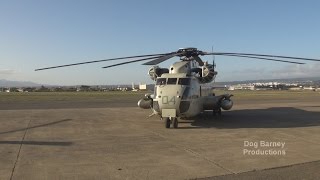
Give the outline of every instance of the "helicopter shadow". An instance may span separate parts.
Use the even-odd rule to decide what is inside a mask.
[[[72,142],[58,141],[30,141],[24,140],[14,141],[10,140],[12,141],[0,141],[0,145],[28,145],[47,146],[69,146],[73,144]],[[71,119],[63,119],[61,120],[60,120],[48,123],[32,126],[28,126],[30,127],[16,129],[2,132],[0,132],[0,136],[1,135],[18,132],[25,131],[32,129],[44,127],[61,123],[73,120]]]
[[[63,119],[61,120],[52,122],[44,124],[39,125],[31,126],[25,128],[21,128],[13,130],[8,131],[0,132],[0,135],[5,134],[17,132],[24,131],[31,129],[39,128],[48,126],[53,125],[60,123],[67,122],[67,121],[71,121],[73,119]]]
[[[291,107],[273,107],[275,108],[261,109],[247,109],[241,110],[223,111],[221,116],[213,116],[210,111],[204,113],[192,119],[191,123],[191,127],[178,127],[182,129],[207,128],[230,129],[249,128],[290,128],[305,127],[320,126],[320,112],[315,112],[298,109]]]
[[[64,142],[48,141],[0,141],[0,145],[2,144],[19,145],[30,145],[51,146],[69,146],[73,144],[72,142]]]

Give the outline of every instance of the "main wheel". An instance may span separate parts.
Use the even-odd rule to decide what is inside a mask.
[[[165,126],[166,128],[170,128],[170,126],[171,122],[169,118],[167,117],[168,118],[164,118],[165,122]]]
[[[213,116],[219,115],[220,117],[222,113],[221,108],[217,109],[213,109]]]
[[[173,121],[173,128],[178,128],[178,118],[174,118]]]
[[[217,114],[218,112],[218,114],[220,117],[222,113],[221,108],[219,108]]]

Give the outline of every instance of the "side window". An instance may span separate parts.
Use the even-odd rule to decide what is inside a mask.
[[[156,85],[165,85],[166,83],[166,78],[158,78],[156,82]]]
[[[190,85],[190,78],[179,78],[178,84],[181,85]]]
[[[167,82],[168,86],[170,83],[172,85],[176,85],[177,81],[177,78],[168,78]]]

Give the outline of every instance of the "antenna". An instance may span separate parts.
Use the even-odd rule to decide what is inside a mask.
[[[215,62],[215,58],[213,50],[213,44],[212,47],[212,56],[213,66],[215,70],[216,65]]]
[[[213,44],[212,46],[212,55],[213,67],[213,71],[215,71],[216,66],[215,62],[215,58],[213,50]],[[214,79],[213,80],[214,82],[212,83],[215,83],[216,75],[214,75]]]

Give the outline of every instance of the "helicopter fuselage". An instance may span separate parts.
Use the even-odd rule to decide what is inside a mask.
[[[197,66],[196,61],[184,61],[175,63],[167,70],[161,69],[162,74],[158,74],[156,78],[153,72],[158,71],[152,68],[149,74],[155,82],[154,95],[147,95],[147,98],[142,99],[138,102],[138,106],[146,109],[151,108],[155,114],[159,115],[162,118],[172,119],[181,118],[187,118],[196,116],[206,110],[211,110],[215,112],[221,112],[221,108],[227,110],[231,109],[232,105],[232,101],[230,99],[231,95],[226,94],[226,95],[215,96],[212,92],[212,88],[204,83],[202,82],[209,78],[214,78],[216,74],[213,69],[209,71],[207,67],[214,67],[208,65],[201,67]],[[207,70],[207,77],[203,76],[203,70]]]
[[[172,118],[179,117],[186,118],[195,116],[206,110],[218,110],[221,108],[227,110],[231,109],[232,105],[232,101],[230,99],[231,95],[227,95],[214,96],[211,88],[204,86],[200,84],[197,78],[193,77],[188,77],[184,74],[165,74],[157,79],[157,83],[155,86],[152,105],[154,112],[162,117],[168,117]]]
[[[154,93],[155,91],[153,102],[154,111],[159,114],[163,117],[191,117],[196,115],[200,113],[204,108],[200,105],[203,104],[203,97],[201,97],[200,86],[198,80],[194,77],[187,77],[185,73],[179,73],[175,74],[164,74],[158,78],[156,83]]]

